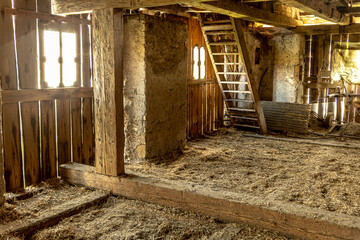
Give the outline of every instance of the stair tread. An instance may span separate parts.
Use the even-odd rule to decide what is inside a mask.
[[[251,91],[243,90],[222,90],[226,93],[251,93]]]
[[[209,43],[210,46],[225,45],[237,45],[237,43],[235,42],[226,41],[222,42],[215,42]]]
[[[233,81],[220,81],[221,84],[245,84],[245,85],[249,83],[247,82]]]
[[[252,128],[259,129],[261,128],[258,126],[247,125],[245,124],[239,124],[235,123],[232,125],[236,126],[248,128]]]
[[[212,32],[206,32],[206,35],[212,35],[210,36],[217,35],[225,35],[230,34],[232,35],[236,32],[232,31],[224,31],[218,30],[220,31]]]
[[[240,55],[240,53],[238,52],[224,53],[219,52],[221,53],[213,53],[212,51],[211,55],[215,55],[219,56],[224,55]]]
[[[232,118],[246,120],[254,121],[258,121],[258,118],[252,117],[238,116],[229,116]]]
[[[247,99],[226,99],[226,101],[230,102],[234,102],[249,103],[253,103],[253,100]]]
[[[207,21],[202,22],[205,24],[216,24],[223,23],[221,24],[226,23],[231,23],[231,20],[229,19],[225,20],[221,20]]]
[[[230,24],[224,24],[220,25],[213,25],[203,26],[202,29],[206,32],[211,31],[226,30],[233,30],[233,26]]]
[[[221,74],[236,75],[246,75],[246,73],[242,72],[217,72],[217,74]]]
[[[250,112],[255,112],[255,109],[248,109],[242,108],[230,107],[227,109],[234,111]]]

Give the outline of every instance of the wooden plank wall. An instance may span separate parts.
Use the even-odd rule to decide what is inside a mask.
[[[223,116],[223,108],[224,110],[222,95],[219,87],[217,83],[215,74],[205,43],[199,23],[196,19],[188,19],[188,31],[189,35],[188,46],[188,85],[187,89],[188,93],[188,103],[187,126],[187,137],[188,139],[200,137],[210,133],[222,126]],[[193,49],[195,46],[204,47],[206,52],[206,60],[205,64],[206,72],[206,77],[202,80],[193,80]]]
[[[72,161],[90,165],[94,164],[93,93],[91,81],[90,25],[78,23],[63,23],[59,24],[51,21],[38,19],[34,16],[14,16],[5,14],[0,24],[7,34],[1,35],[8,38],[6,48],[8,58],[6,78],[2,83],[2,93],[3,127],[6,191],[18,191],[29,185],[58,176],[58,167],[63,163]],[[77,49],[75,62],[77,69],[75,85],[69,87],[61,87],[50,90],[45,80],[45,64],[43,30],[50,30],[55,31],[70,30],[76,34]],[[50,14],[51,8],[48,0],[14,0],[14,8]],[[2,14],[4,7],[11,7],[11,0],[0,4]],[[82,15],[81,18],[88,18],[88,15]],[[5,50],[4,45],[1,50]]]
[[[341,82],[335,83],[331,83],[331,70],[332,66],[331,62],[334,51],[334,42],[360,42],[360,34],[335,34],[333,35],[318,35],[306,36],[306,45],[305,70],[304,74],[305,78],[304,93],[304,103],[310,104],[313,103],[318,103],[316,109],[313,109],[326,118],[328,116],[333,118],[339,122],[347,122],[353,120],[357,109],[349,104],[345,98],[328,99],[329,94],[333,94],[339,92],[344,93],[346,87],[347,93],[351,93],[360,94],[360,89],[359,85],[349,83],[345,82],[344,87]],[[329,104],[336,104],[336,111],[334,110],[330,113]],[[341,114],[344,110],[344,118],[341,120]],[[356,121],[360,123],[360,118],[356,116]]]

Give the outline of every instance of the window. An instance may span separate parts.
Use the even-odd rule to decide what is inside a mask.
[[[44,31],[44,66],[45,78],[44,80],[50,88],[55,88],[61,86],[68,87],[73,86],[76,81],[77,75],[76,52],[76,37],[75,33],[62,32],[56,31]]]
[[[205,67],[205,62],[206,58],[205,49],[206,48],[202,47],[195,46],[193,49],[193,77],[195,80],[204,79],[205,79],[206,74]]]

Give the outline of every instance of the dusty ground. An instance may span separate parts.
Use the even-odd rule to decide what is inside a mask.
[[[182,211],[176,209],[134,200],[128,200],[123,198],[111,197],[102,205],[92,207],[81,213],[65,219],[54,226],[37,232],[31,236],[27,236],[27,239],[205,239],[221,240],[232,239],[267,239],[265,240],[278,239],[283,240],[288,239],[292,239],[276,233],[256,228],[243,224],[224,223],[195,213]],[[20,219],[25,220],[32,218],[50,207],[64,202],[70,199],[74,199],[82,195],[91,193],[91,191],[81,187],[71,186],[59,181],[54,181],[31,190],[38,192],[32,197],[25,200],[13,200],[3,208],[1,214],[2,224]],[[5,215],[10,215],[13,217],[3,220]],[[21,239],[8,237],[7,239]]]
[[[53,179],[46,182],[44,182],[38,185],[27,188],[27,193],[33,193],[35,197],[30,197],[23,200],[17,200],[15,197],[24,198],[24,194],[10,194],[10,193],[6,195],[7,200],[4,206],[0,210],[0,225],[5,224],[11,222],[15,220],[25,220],[33,218],[39,216],[45,210],[69,200],[74,199],[83,195],[91,193],[91,191],[86,189],[82,187],[77,187],[66,184],[58,179]]]
[[[159,178],[202,187],[206,187],[216,191],[225,191],[247,193],[260,197],[266,197],[270,199],[295,203],[360,217],[360,171],[359,150],[279,141],[262,139],[246,138],[242,136],[241,132],[234,129],[222,129],[219,134],[205,139],[189,142],[187,148],[183,150],[183,154],[177,152],[171,156],[155,159],[147,163],[133,164],[126,165],[126,169]]]

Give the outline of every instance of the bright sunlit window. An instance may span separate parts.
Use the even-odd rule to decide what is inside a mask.
[[[202,47],[200,49],[200,78],[203,79],[204,79],[206,74],[205,73],[205,49],[206,48]]]
[[[55,31],[45,31],[44,34],[44,54],[46,59],[45,64],[45,80],[47,83],[49,87],[53,87],[54,88],[60,85],[60,66],[59,62],[60,52],[60,33]]]
[[[193,50],[193,78],[196,80],[200,79],[199,78],[200,69],[199,68],[199,50],[198,46],[195,46]]]
[[[73,86],[76,80],[76,38],[75,33],[61,33],[57,31],[44,31],[44,43],[45,67],[45,80],[50,88],[54,88],[59,87],[62,79],[63,86],[68,87]],[[62,44],[62,51],[61,53],[60,46]],[[62,55],[62,61],[59,60]]]

